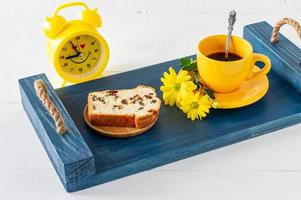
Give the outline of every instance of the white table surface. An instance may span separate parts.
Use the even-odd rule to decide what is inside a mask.
[[[0,199],[41,199],[45,200],[76,199],[165,199],[198,199],[275,199],[301,199],[301,125],[294,126],[263,136],[203,154],[158,168],[134,175],[75,193],[69,194],[65,192],[21,105],[17,83],[17,79],[39,73],[46,73],[55,86],[59,85],[58,78],[53,68],[46,58],[45,49],[45,38],[42,32],[42,24],[46,15],[51,15],[55,7],[64,1],[58,0],[47,1],[31,0],[0,0],[0,32],[1,44],[0,53],[1,57],[0,72],[0,111]],[[288,16],[300,21],[301,0],[260,0],[246,1],[232,0],[228,1],[200,0],[113,0],[94,1],[90,0],[88,4],[93,7],[98,7],[103,18],[103,26],[101,32],[110,44],[111,52],[110,62],[105,73],[112,74],[193,54],[198,40],[208,35],[218,33],[224,33],[226,29],[227,14],[231,8],[236,8],[238,15],[234,33],[242,36],[243,25],[265,20],[273,24],[280,18]],[[301,44],[292,28],[285,26],[281,31],[299,46]],[[76,9],[63,12],[70,17],[81,10]]]

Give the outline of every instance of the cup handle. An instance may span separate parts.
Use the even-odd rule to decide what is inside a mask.
[[[254,66],[256,62],[259,61],[264,63],[264,67],[258,71],[251,74],[248,79],[253,78],[256,76],[261,75],[259,74],[265,75],[270,71],[271,67],[271,63],[270,59],[266,56],[262,54],[257,53],[253,53]]]

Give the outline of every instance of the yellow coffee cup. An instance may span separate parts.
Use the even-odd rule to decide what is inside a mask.
[[[233,61],[225,61],[215,60],[206,56],[216,53],[221,52],[225,52],[226,35],[214,35],[206,38],[200,41],[198,45],[197,62],[198,69],[202,82],[208,87],[216,92],[221,93],[228,93],[233,91],[239,87],[245,80],[253,78],[256,76],[263,75],[267,74],[271,68],[271,63],[269,58],[263,54],[253,53],[253,49],[251,44],[244,39],[236,36],[232,36],[230,46],[229,52],[237,55],[241,57],[241,59]],[[264,66],[261,70],[255,73],[253,71],[254,66],[257,61],[263,62]]]

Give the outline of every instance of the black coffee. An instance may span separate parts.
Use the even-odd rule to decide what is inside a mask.
[[[218,53],[214,53],[207,56],[209,58],[220,61],[233,61],[241,59],[242,57],[233,53],[228,53],[228,58],[225,58],[225,52],[216,52]]]

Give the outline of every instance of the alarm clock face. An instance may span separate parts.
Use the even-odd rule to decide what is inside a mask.
[[[79,35],[67,41],[63,46],[59,54],[59,64],[63,72],[72,75],[79,76],[91,73],[95,71],[101,60],[101,46],[99,41],[95,37],[88,35]]]

